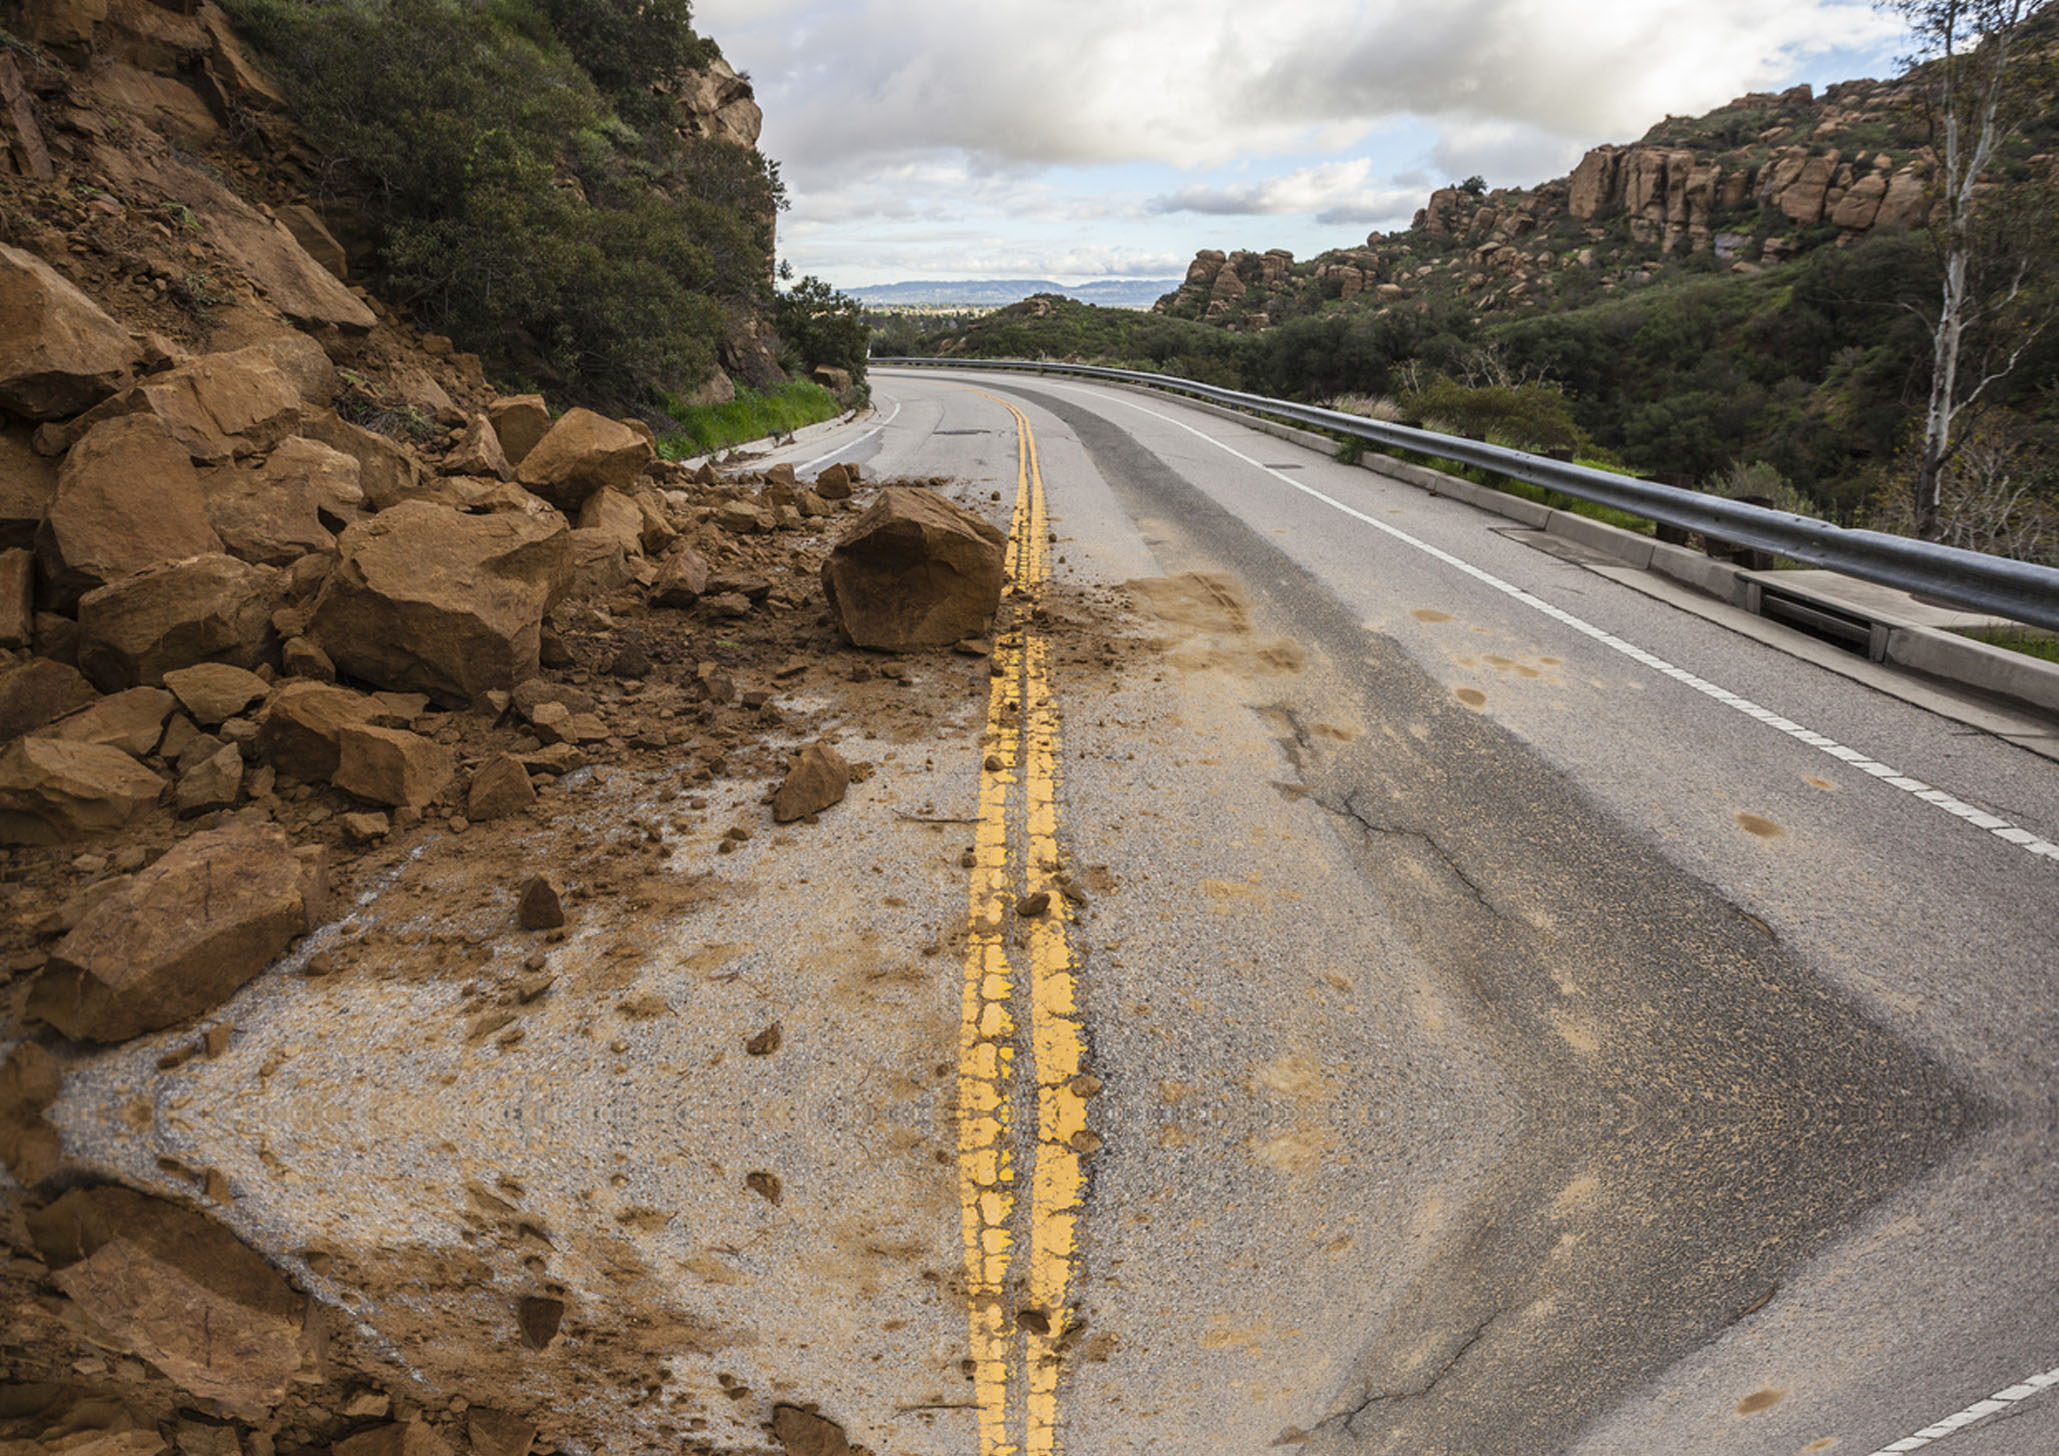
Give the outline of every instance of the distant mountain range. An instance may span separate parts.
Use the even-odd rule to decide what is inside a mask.
[[[1003,307],[1038,294],[1059,294],[1079,301],[1117,308],[1146,308],[1181,286],[1181,279],[1137,279],[1103,280],[1081,285],[1065,285],[1047,280],[993,279],[962,281],[914,281],[845,289],[845,293],[865,304],[884,306],[961,307]]]

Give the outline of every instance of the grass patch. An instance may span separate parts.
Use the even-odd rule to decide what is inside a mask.
[[[2053,663],[2059,664],[2059,637],[2026,629],[1996,628],[1955,629],[1956,633],[1971,639]]]
[[[733,401],[720,405],[692,407],[668,399],[668,412],[679,424],[679,429],[660,437],[660,455],[667,460],[680,460],[706,454],[834,418],[842,411],[836,395],[821,386],[804,380],[792,380],[764,391],[741,390]]]

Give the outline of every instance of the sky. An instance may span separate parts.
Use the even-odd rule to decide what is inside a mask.
[[[780,257],[840,288],[918,279],[1039,278],[1074,284],[1101,278],[1181,276],[1197,249],[1286,248],[1301,258],[1405,226],[1433,188],[1476,174],[1493,186],[1525,186],[1564,175],[1591,145],[1633,141],[1668,114],[1698,115],[1748,91],[1892,75],[1903,44],[1898,24],[1861,0],[1017,0],[696,0],[693,21],[753,83],[766,117],[760,150],[779,163],[792,205],[780,222]]]

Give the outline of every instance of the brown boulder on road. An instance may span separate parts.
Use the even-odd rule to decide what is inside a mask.
[[[821,572],[839,626],[853,645],[894,650],[947,646],[986,633],[998,608],[1004,580],[1005,534],[974,514],[928,491],[890,486],[861,515],[835,547]]]
[[[74,1190],[28,1217],[29,1233],[58,1285],[89,1319],[201,1401],[219,1401],[225,1412],[246,1420],[260,1419],[281,1400],[303,1362],[306,1301],[257,1253],[222,1226],[187,1208],[116,1186]]]
[[[624,487],[641,475],[656,453],[646,438],[625,425],[586,409],[574,408],[561,417],[523,459],[516,475],[518,482],[559,509],[575,513],[588,497],[600,489]]]
[[[538,673],[543,614],[559,590],[567,565],[567,535],[561,523],[512,513],[472,516],[424,501],[404,502],[348,529],[341,536],[342,560],[323,585],[307,635],[345,674],[388,689],[419,691],[446,703],[465,705],[493,690],[507,691]]]
[[[294,938],[312,929],[322,915],[327,889],[325,853],[319,847],[295,851],[280,826],[257,821],[194,834],[135,876],[130,885],[100,901],[57,947],[44,974],[30,992],[28,1010],[74,1040],[117,1041],[175,1024],[216,1007],[268,966]]]

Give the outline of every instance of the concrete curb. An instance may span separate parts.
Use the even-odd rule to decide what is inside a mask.
[[[1361,468],[1467,504],[1614,558],[1630,568],[1655,572],[1758,616],[1764,586],[1850,615],[1850,605],[1821,598],[1771,572],[1758,573],[1580,515],[1516,497],[1422,466],[1368,452],[1358,463]],[[2002,699],[2045,715],[2059,716],[2059,665],[1875,610],[1865,613],[1875,624],[1875,660]],[[1182,404],[1332,457],[1338,442],[1327,436],[1204,401],[1183,399]],[[1131,384],[1110,385],[1161,398],[1162,393]]]

